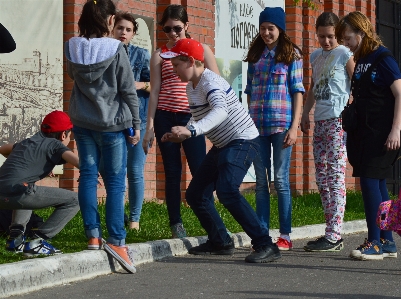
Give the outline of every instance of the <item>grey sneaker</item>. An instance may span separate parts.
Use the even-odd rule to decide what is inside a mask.
[[[176,224],[171,226],[172,238],[183,238],[187,237],[186,231],[182,223],[178,223]]]
[[[329,241],[323,236],[323,237],[318,238],[317,240],[308,242],[306,246],[304,246],[304,250],[307,251],[313,252],[334,251],[339,251],[343,249],[343,239],[338,240],[337,242],[333,243]]]

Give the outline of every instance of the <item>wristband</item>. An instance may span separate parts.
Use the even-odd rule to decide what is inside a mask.
[[[186,128],[191,132],[191,136],[189,137],[196,137],[197,134],[194,126],[192,125],[188,125]]]

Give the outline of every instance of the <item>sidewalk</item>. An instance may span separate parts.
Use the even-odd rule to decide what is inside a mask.
[[[78,253],[66,254],[43,258],[39,258],[8,264],[0,265],[0,297],[2,298],[14,295],[19,295],[52,286],[67,284],[71,282],[87,279],[121,270],[120,265],[107,255],[103,250],[97,251],[90,251],[86,250]],[[190,237],[183,239],[172,239],[132,244],[128,246],[136,252],[136,265],[148,263],[164,258],[173,256],[186,255],[190,247],[195,246],[206,241],[206,237]],[[294,228],[291,236],[293,240],[318,237],[324,234],[325,224],[314,225]],[[345,222],[343,233],[348,234],[367,231],[365,220]],[[234,241],[236,247],[246,247],[250,246],[250,238],[244,233],[233,234]],[[270,230],[271,235],[274,239],[279,236],[278,230]]]

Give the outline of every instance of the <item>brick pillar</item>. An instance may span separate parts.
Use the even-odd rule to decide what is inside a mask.
[[[156,20],[156,43],[158,48],[164,46],[168,41],[166,35],[157,24],[162,17],[164,10],[171,4],[180,4],[186,8],[188,14],[189,24],[188,32],[192,38],[206,44],[214,51],[214,38],[215,34],[214,29],[214,6],[210,0],[183,0],[179,1],[169,0],[158,0],[156,10],[157,19]],[[165,175],[160,152],[157,148],[156,163],[156,176],[157,180],[156,185],[156,195],[157,199],[165,200]],[[181,147],[182,164],[183,166],[181,180],[181,198],[185,200],[185,192],[188,185],[192,178],[185,156],[183,149]]]
[[[315,25],[317,17],[321,12],[321,5],[317,4],[317,10],[310,9],[305,5],[303,5],[302,13],[303,17],[303,29],[306,33],[303,34],[303,39],[302,48],[304,55],[303,65],[304,67],[304,84],[306,92],[303,99],[306,100],[306,96],[310,89],[310,85],[312,78],[312,70],[309,58],[311,53],[319,46],[316,37],[316,32]],[[318,190],[315,181],[315,167],[313,153],[313,146],[312,144],[313,140],[312,135],[313,137],[314,124],[313,119],[314,107],[310,113],[311,127],[307,135],[301,132],[300,138],[302,146],[302,158],[303,164],[302,183],[302,189],[296,191],[300,193]]]
[[[302,7],[294,4],[294,0],[286,0],[285,3],[286,19],[287,27],[286,32],[290,37],[292,42],[299,46],[302,50],[302,40],[307,37],[308,33],[303,31],[303,24]],[[290,172],[290,180],[291,190],[297,193],[301,193],[303,189],[303,175],[304,171],[303,160],[304,156],[302,140],[300,137],[302,136],[302,132],[298,128],[298,139],[296,145],[293,146],[291,159]]]
[[[72,37],[78,35],[78,23],[85,0],[63,0],[63,42],[67,41]],[[79,176],[79,172],[76,168],[69,164],[64,164],[64,171],[61,176],[60,174],[59,187],[75,191],[77,191],[78,185],[77,180]],[[63,83],[63,110],[68,113],[69,105],[69,101],[73,85],[73,80],[70,79],[66,72],[66,62],[64,52],[64,44],[60,46],[63,51],[63,64],[64,68]],[[77,153],[75,141],[72,139],[69,144],[68,147],[72,149],[76,153]]]

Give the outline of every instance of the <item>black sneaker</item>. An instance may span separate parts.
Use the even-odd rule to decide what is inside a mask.
[[[6,250],[15,252],[19,253],[23,251],[25,242],[24,229],[25,228],[21,225],[15,225],[11,227],[10,228],[10,232],[8,237],[6,241]]]
[[[267,245],[257,249],[245,258],[245,261],[249,263],[265,263],[273,261],[281,258],[280,250],[279,249],[276,244],[271,244],[273,245]]]
[[[333,243],[329,241],[323,236],[313,241],[308,242],[306,246],[304,246],[304,250],[307,251],[311,252],[332,251],[338,251],[342,250],[344,245],[343,243],[343,239],[338,240],[337,242]]]
[[[32,240],[30,242],[26,242],[23,251],[24,255],[29,257],[41,255],[48,255],[61,254],[62,252],[56,248],[46,241],[40,238]]]
[[[25,242],[25,238],[23,234],[22,234],[14,238],[9,237],[6,241],[6,250],[18,253],[22,253],[24,248]]]
[[[191,248],[188,250],[189,254],[200,255],[233,255],[235,249],[234,244],[232,241],[228,244],[224,246],[214,246],[208,239],[207,242]]]

